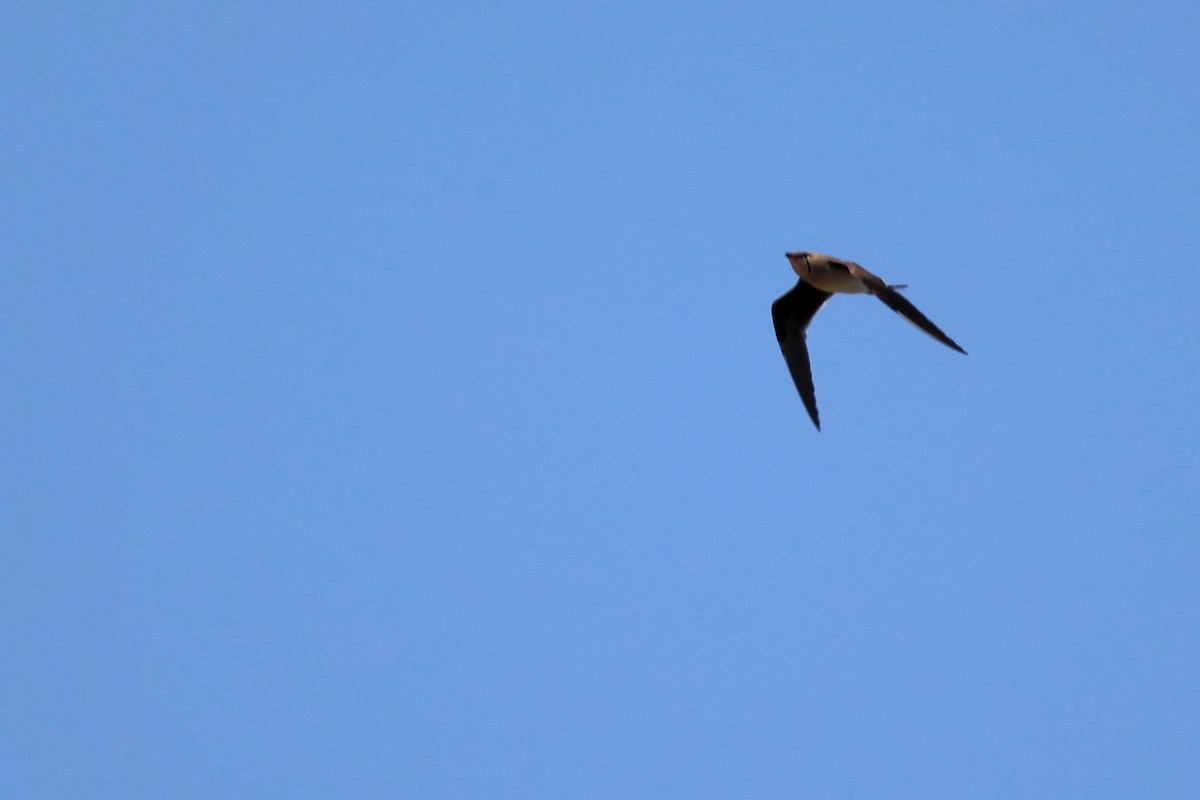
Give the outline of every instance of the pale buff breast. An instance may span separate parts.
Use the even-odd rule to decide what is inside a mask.
[[[842,266],[834,263],[838,260],[823,254],[808,253],[802,256],[789,257],[793,269],[801,279],[818,289],[832,293],[865,293],[869,291],[865,285]]]

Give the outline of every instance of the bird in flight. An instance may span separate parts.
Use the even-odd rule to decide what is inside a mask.
[[[965,351],[896,290],[907,287],[902,284],[889,284],[856,263],[821,254],[805,252],[790,252],[785,254],[799,278],[795,287],[772,303],[772,315],[777,339],[797,390],[816,428],[821,429],[806,342],[806,329],[820,308],[834,293],[851,294],[873,294],[886,305],[932,337],[954,350],[965,355]]]

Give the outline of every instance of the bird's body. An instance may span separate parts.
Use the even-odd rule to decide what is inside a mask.
[[[869,292],[867,286],[850,272],[845,263],[826,255],[805,253],[803,258],[793,258],[792,256],[801,254],[790,254],[789,259],[794,270],[800,279],[817,289],[830,293],[860,294]]]
[[[772,315],[778,342],[796,387],[815,426],[820,428],[806,340],[806,329],[817,312],[833,294],[874,294],[884,303],[920,329],[947,346],[965,355],[965,351],[896,290],[902,286],[888,284],[856,263],[817,253],[792,252],[785,254],[800,279],[792,290],[779,298],[772,304]]]

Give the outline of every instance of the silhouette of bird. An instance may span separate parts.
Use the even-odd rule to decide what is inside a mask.
[[[777,339],[797,390],[816,428],[821,430],[806,340],[806,330],[816,313],[833,294],[873,294],[886,305],[932,337],[954,350],[965,355],[965,351],[896,290],[908,287],[902,284],[889,284],[856,263],[822,254],[798,251],[785,254],[799,278],[794,288],[772,303],[772,315]]]

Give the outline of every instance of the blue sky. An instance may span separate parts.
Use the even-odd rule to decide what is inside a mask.
[[[1191,3],[443,3],[11,4],[1,11],[0,462],[0,782],[14,798],[1195,797],[1200,790],[1200,595],[1197,280],[1200,11]],[[784,251],[834,252],[909,288],[907,296],[971,353],[965,359],[924,336],[870,297],[835,298],[809,331],[823,432],[809,424],[774,340],[768,307],[794,283]]]

